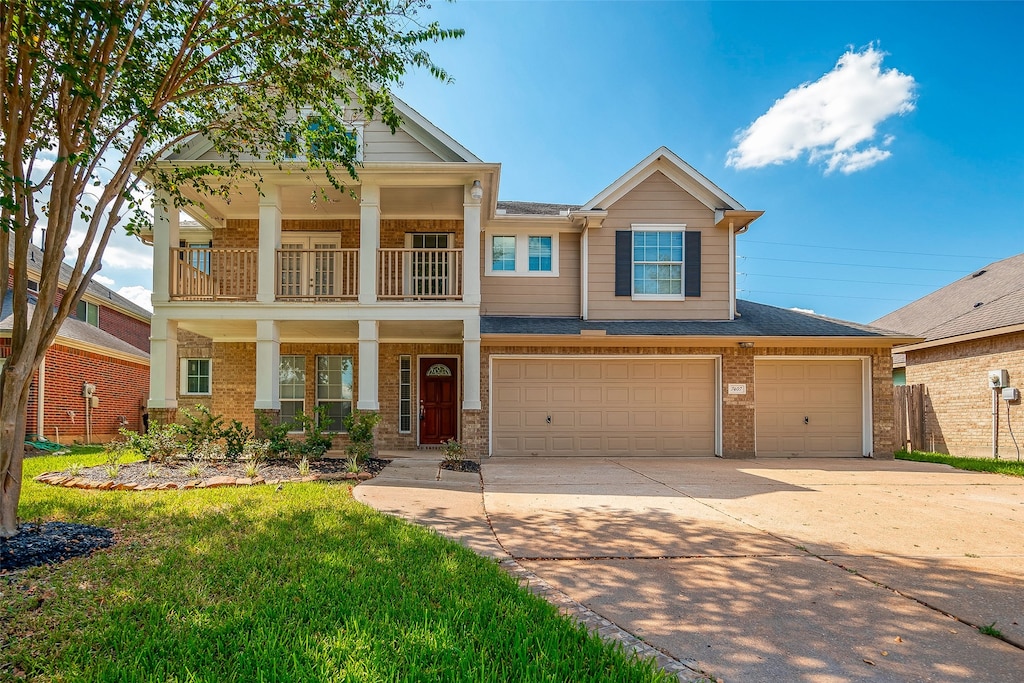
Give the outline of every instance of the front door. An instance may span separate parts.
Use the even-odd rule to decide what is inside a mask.
[[[420,412],[419,444],[424,445],[436,445],[458,437],[458,371],[458,360],[454,358],[420,358]]]

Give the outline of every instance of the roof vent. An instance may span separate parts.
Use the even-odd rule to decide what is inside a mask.
[[[975,309],[983,305],[983,302],[979,302],[975,304],[974,304],[973,308],[975,308]]]
[[[973,278],[979,277],[987,272],[987,270],[983,269],[971,275],[972,279]]]

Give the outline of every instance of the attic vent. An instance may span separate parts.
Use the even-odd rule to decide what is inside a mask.
[[[975,309],[983,305],[983,302],[979,302],[973,305]]]
[[[972,278],[975,278],[980,276],[986,273],[988,271],[984,269],[983,269],[979,271],[973,274],[972,273]]]

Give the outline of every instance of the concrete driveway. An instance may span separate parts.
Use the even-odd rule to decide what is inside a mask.
[[[1024,651],[969,626],[993,624],[1006,638],[1024,646],[1024,481],[925,464],[866,460],[777,460],[751,461],[660,459],[580,460],[492,459],[484,464],[484,504],[498,540],[526,567],[588,607],[677,658],[694,658],[701,670],[730,681],[979,680],[1024,680]]]
[[[430,482],[419,488],[398,470],[370,487],[357,487],[357,498],[432,526],[482,552],[500,554],[501,548],[549,584],[662,651],[727,681],[1024,681],[1024,480],[958,471],[940,465],[856,459],[730,461],[718,459],[499,459],[484,462],[482,504],[472,482]],[[1008,642],[982,633],[974,626],[993,625]],[[488,536],[487,521],[500,548]]]

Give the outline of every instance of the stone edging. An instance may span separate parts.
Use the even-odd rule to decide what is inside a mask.
[[[510,557],[498,561],[500,567],[532,592],[555,606],[561,614],[571,618],[606,641],[621,644],[626,651],[634,654],[638,657],[653,659],[659,668],[673,676],[681,683],[698,683],[719,680],[702,673],[695,660],[689,659],[679,660],[648,644],[614,623],[593,611],[552,586],[514,559]]]
[[[263,479],[263,477],[247,478],[238,478],[231,476],[218,476],[181,483],[176,482],[146,483],[102,481],[81,477],[76,477],[59,472],[48,472],[35,477],[34,481],[50,485],[68,488],[99,490],[140,491],[186,490],[237,486],[272,485],[287,483],[325,481],[364,481],[374,477],[369,472],[325,474],[313,475],[304,477]]]

